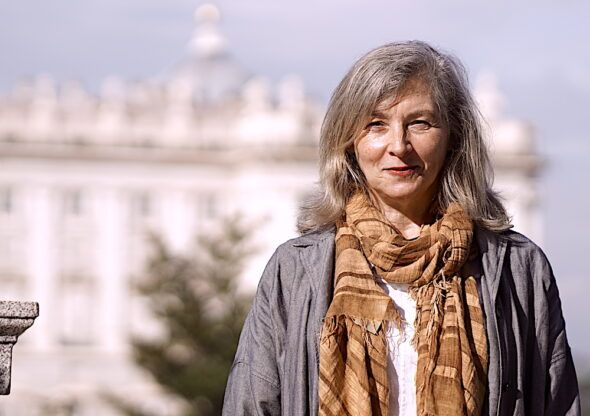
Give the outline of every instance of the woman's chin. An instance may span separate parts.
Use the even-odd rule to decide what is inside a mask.
[[[414,187],[400,186],[392,189],[388,189],[378,192],[377,192],[380,198],[384,202],[389,204],[404,203],[411,201],[416,201],[420,199],[421,193],[417,191]]]

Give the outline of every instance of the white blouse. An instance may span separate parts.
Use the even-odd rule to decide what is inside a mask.
[[[376,280],[392,299],[405,320],[405,326],[402,332],[394,325],[389,325],[387,336],[389,350],[388,375],[390,383],[389,416],[397,416],[416,415],[416,393],[415,380],[417,364],[417,350],[410,344],[414,333],[414,321],[416,314],[416,303],[409,294],[407,284],[391,284],[379,278]]]

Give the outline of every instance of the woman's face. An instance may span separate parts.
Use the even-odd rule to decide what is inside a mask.
[[[406,84],[396,100],[386,99],[377,106],[369,122],[354,144],[357,160],[361,169],[365,176],[371,192],[378,202],[398,210],[418,210],[416,214],[425,212],[429,207],[438,187],[438,176],[444,164],[448,147],[449,136],[448,127],[442,124],[431,95],[429,86],[422,79],[411,79]]]

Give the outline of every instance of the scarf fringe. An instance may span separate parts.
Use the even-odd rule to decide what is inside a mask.
[[[323,321],[323,326],[320,338],[320,344],[327,343],[330,347],[332,342],[338,342],[338,340],[345,332],[347,337],[351,337],[351,332],[355,327],[360,329],[366,345],[374,349],[376,348],[374,340],[379,339],[381,332],[387,331],[388,325],[392,324],[396,325],[403,324],[392,321],[384,320],[373,320],[365,318],[352,317],[343,314],[326,317]]]
[[[437,332],[440,328],[435,328],[436,322],[440,322],[438,326],[443,325],[439,318],[443,313],[443,302],[446,298],[451,286],[451,280],[447,279],[441,269],[439,277],[420,287],[410,290],[410,295],[416,302],[416,315],[414,323],[415,332],[411,342],[416,349],[418,345],[419,330],[422,320],[422,316],[425,311],[424,305],[430,305],[428,309],[430,312],[428,322],[426,328],[426,338],[432,340],[433,338],[433,332]],[[432,294],[428,297],[428,290],[432,290]]]

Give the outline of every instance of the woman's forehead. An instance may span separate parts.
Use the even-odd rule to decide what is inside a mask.
[[[411,97],[411,102],[417,106],[424,107],[424,111],[436,112],[436,105],[434,101],[434,95],[429,84],[423,80],[407,81],[399,90],[384,94],[377,103],[372,113],[384,113],[407,98]]]
[[[386,83],[383,87],[381,94],[382,100],[393,99],[398,96],[402,96],[410,92],[417,90],[430,90],[430,83],[423,77],[413,76],[401,82],[396,82]]]

